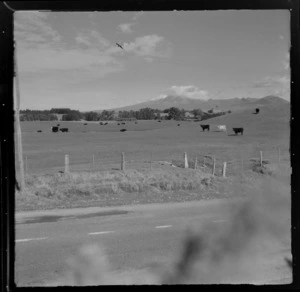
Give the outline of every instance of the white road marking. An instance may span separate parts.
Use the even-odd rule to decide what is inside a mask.
[[[16,242],[26,242],[36,240],[42,240],[47,238],[48,237],[44,237],[40,238],[33,238],[21,239],[17,239]]]
[[[104,234],[113,233],[116,231],[104,231],[100,232],[96,232],[88,233],[90,235],[95,235]]]
[[[164,225],[160,226],[156,226],[155,228],[169,228],[173,226],[171,225]]]

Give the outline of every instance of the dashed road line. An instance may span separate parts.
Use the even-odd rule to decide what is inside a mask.
[[[26,242],[36,240],[42,240],[47,239],[47,237],[43,237],[41,238],[33,238],[21,239],[17,239],[14,241],[19,242]]]
[[[87,233],[90,235],[99,235],[104,234],[113,233],[116,231],[100,231],[102,232],[97,232]]]
[[[159,226],[154,227],[160,229],[165,228],[169,228],[173,226],[171,225],[163,225]]]

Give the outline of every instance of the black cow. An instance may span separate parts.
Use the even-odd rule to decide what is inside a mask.
[[[127,123],[123,122],[120,124],[124,125]]]
[[[180,126],[180,124],[177,124],[177,126]]]
[[[100,122],[100,125],[103,125],[103,122]]]
[[[117,125],[120,125],[120,123],[117,123]]]
[[[105,123],[103,124],[106,125],[109,123],[107,122]]]
[[[203,131],[207,130],[208,132],[210,130],[210,126],[208,125],[200,125]]]
[[[43,131],[41,130],[36,131],[39,132],[39,133]]]
[[[87,123],[84,123],[84,125],[87,125]]]
[[[243,135],[244,128],[233,128],[233,130],[237,136],[238,133],[242,133],[240,134]]]
[[[120,129],[121,132],[123,132],[127,131],[127,129]]]
[[[58,128],[60,125],[61,124],[57,124]]]
[[[255,111],[256,114],[258,114],[260,110],[258,109],[260,108],[256,108]]]
[[[61,128],[60,131],[63,132],[68,132],[68,128]]]
[[[59,128],[56,126],[52,126],[51,130],[52,128],[52,132],[58,132]]]

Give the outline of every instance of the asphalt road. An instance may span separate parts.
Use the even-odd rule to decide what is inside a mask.
[[[165,265],[176,258],[181,251],[183,239],[188,229],[199,230],[208,223],[222,228],[230,219],[230,210],[228,206],[231,200],[216,200],[208,201],[128,206],[105,208],[94,207],[78,209],[25,212],[16,214],[16,241],[15,282],[17,286],[43,286],[53,282],[63,275],[67,267],[66,263],[69,258],[77,254],[79,248],[86,244],[97,243],[104,247],[107,256],[113,270],[131,274],[141,270],[149,270]],[[283,257],[290,254],[288,247],[280,246],[265,264],[264,273],[260,273],[259,278],[252,279],[258,283],[291,283],[291,273],[284,263]]]

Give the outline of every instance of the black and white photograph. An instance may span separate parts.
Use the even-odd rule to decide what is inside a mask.
[[[93,286],[112,285],[200,285],[217,284],[286,285],[293,283],[293,265],[291,227],[291,155],[290,151],[291,89],[290,49],[291,45],[291,14],[289,9],[261,9],[160,10],[155,10],[70,11],[32,10],[14,10],[13,17],[14,65],[13,94],[14,113],[15,207],[14,284],[19,287]],[[13,1],[7,1],[3,7],[14,9]]]

